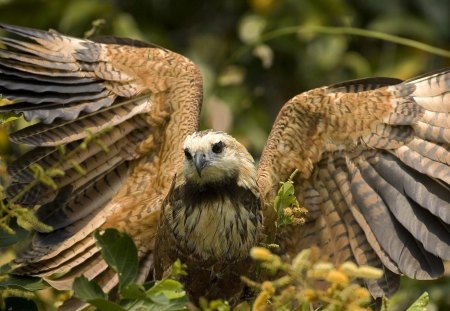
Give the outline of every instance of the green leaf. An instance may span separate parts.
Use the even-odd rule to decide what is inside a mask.
[[[98,309],[102,311],[127,311],[119,305],[111,301],[105,299],[97,298],[96,299],[92,299],[88,301],[90,304],[94,306]]]
[[[143,285],[137,284],[131,284],[126,287],[122,289],[121,293],[124,299],[141,299],[145,298],[145,289]]]
[[[381,306],[379,311],[388,311],[389,309],[389,299],[385,297],[382,297]]]
[[[161,306],[165,305],[169,305],[170,303],[170,299],[168,299],[165,295],[161,294],[157,295],[152,296],[151,301],[153,303]]]
[[[171,279],[166,279],[166,280],[154,282],[154,285],[141,296],[143,286],[132,284],[122,290],[122,294],[125,298],[132,299],[136,299],[138,300],[130,301],[125,308],[130,311],[139,311],[143,310],[150,311],[169,311],[186,310],[186,306],[188,301],[186,294],[181,283]]]
[[[15,102],[16,101],[5,98],[0,94],[0,106],[5,106],[14,104]]]
[[[292,180],[296,174],[298,170],[295,170],[286,182],[282,182],[276,197],[275,198],[273,207],[276,213],[277,213],[277,217],[276,226],[280,227],[294,223],[294,216],[285,214],[285,208],[299,207],[299,204],[295,196],[295,191],[294,184]]]
[[[429,301],[429,296],[428,292],[424,292],[407,310],[408,311],[426,311]]]
[[[105,299],[107,296],[103,291],[98,284],[93,281],[89,281],[83,274],[75,279],[73,284],[74,296],[84,301],[90,302],[93,299]]]
[[[74,168],[78,173],[78,174],[82,175],[86,175],[86,170],[81,167],[78,163],[79,162],[77,162],[73,160],[72,160],[70,161],[69,161],[72,166],[72,168]]]
[[[230,311],[231,309],[228,303],[229,302],[224,301],[220,299],[216,299],[218,300],[214,300],[207,302],[207,305],[205,309],[209,310],[220,311]]]
[[[9,273],[13,268],[11,264],[12,263],[7,263],[5,264],[0,266],[0,275],[3,275]]]
[[[15,232],[14,234],[10,234],[6,232],[0,228],[0,248],[9,246],[14,244],[20,241],[25,239],[28,235],[30,233],[26,230],[18,226],[16,221],[15,220],[10,222],[9,227]]]
[[[109,147],[100,139],[96,139],[95,142],[98,146],[99,145],[104,152],[107,153],[109,152]]]
[[[84,32],[84,38],[89,38],[96,34],[101,27],[103,27],[106,22],[104,19],[97,19],[93,21],[92,21],[91,25],[92,25],[91,29],[88,30]]]
[[[0,287],[8,287],[19,288],[24,289],[30,291],[35,291],[43,289],[48,288],[48,287],[41,278],[33,277],[26,277],[10,276],[5,280],[0,282]]]
[[[30,231],[34,229],[40,232],[49,232],[53,230],[52,227],[38,220],[38,219],[33,210],[21,207],[16,205],[11,213],[12,214],[17,217],[16,221],[19,226],[25,229]]]
[[[65,176],[65,172],[63,170],[56,168],[51,168],[46,171],[46,172],[48,176],[53,177],[60,177]]]
[[[127,308],[128,311],[143,311],[141,310],[150,311],[174,311],[187,310],[187,298],[183,298],[174,300],[166,300],[166,304],[156,303],[150,300],[139,300],[135,303]]]
[[[155,280],[150,280],[152,281],[148,281],[143,284],[143,285],[145,289],[146,290],[147,290],[154,286],[156,282]]]
[[[120,290],[121,290],[135,280],[138,270],[138,260],[137,249],[132,239],[129,235],[122,233],[115,229],[109,228],[102,232],[96,231],[95,236],[97,240],[97,244],[101,249],[103,257],[111,268],[118,273]]]
[[[172,264],[171,277],[173,277],[183,275],[187,275],[187,265],[181,263],[180,259],[178,259]]]
[[[183,286],[180,282],[170,279],[166,279],[155,283],[155,285],[146,292],[146,296],[152,300],[156,300],[161,299],[158,297],[162,295],[170,300],[180,298],[186,295],[185,290],[184,292]]]
[[[20,114],[8,113],[1,113],[0,116],[0,124],[3,124],[11,122],[20,118],[21,116]],[[0,106],[2,106],[1,103]]]
[[[248,301],[243,301],[233,308],[233,311],[250,311],[251,309],[251,307]]]

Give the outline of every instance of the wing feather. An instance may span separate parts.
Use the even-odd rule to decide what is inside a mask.
[[[394,216],[384,201],[382,196],[375,191],[370,184],[371,178],[369,169],[365,167],[354,166],[352,171],[353,175],[352,180],[352,193],[355,201],[374,232],[377,239],[383,248],[395,262],[399,265],[400,271],[408,276],[423,279],[429,279],[438,275],[443,272],[443,266],[436,256],[425,256],[426,253],[413,237],[399,222]]]
[[[57,76],[53,71],[51,76],[45,75],[45,71],[42,71],[42,74],[35,73],[31,72],[24,66],[19,63],[10,63],[0,58],[0,71],[2,75],[9,79],[15,78],[25,82],[26,81],[46,82],[51,83],[57,85],[80,85],[92,83],[96,83],[96,79],[92,78],[84,77],[67,77]]]
[[[33,79],[49,81],[54,82],[55,79],[52,79],[46,76],[51,73],[54,78],[60,78],[65,79],[62,81],[73,81],[76,79],[88,79],[89,82],[91,78],[95,80],[96,77],[94,72],[86,71],[67,71],[55,69],[51,69],[40,66],[37,64],[32,64],[24,63],[10,59],[0,58],[0,65],[7,68],[12,71],[16,73],[16,75],[20,74],[23,76],[28,75],[33,77]]]
[[[34,81],[24,81],[20,79],[13,79],[4,77],[0,82],[0,87],[2,87],[12,91],[18,90],[23,91],[27,91],[39,93],[45,93],[52,92],[64,94],[75,94],[83,92],[84,93],[97,93],[101,92],[105,89],[105,85],[103,83],[97,82],[81,84],[64,84],[48,85],[48,83],[41,83]]]
[[[398,266],[383,249],[377,239],[373,231],[353,198],[351,187],[351,175],[345,161],[342,165],[342,163],[338,164],[337,169],[332,171],[333,177],[336,181],[336,183],[345,199],[346,204],[351,212],[354,221],[356,221],[365,235],[358,234],[358,236],[362,240],[366,240],[366,243],[360,240],[359,245],[370,245],[370,247],[377,255],[385,267],[386,266],[391,272],[400,273]],[[333,162],[329,162],[328,166],[334,167]],[[352,223],[349,216],[349,223]]]
[[[61,163],[61,155],[56,147],[37,147],[24,155],[18,160],[8,167],[8,173],[13,181],[24,183],[32,181],[34,177],[32,173],[29,169],[30,165],[34,163],[38,164],[45,169],[47,169],[57,164],[59,169],[66,171],[72,168],[72,162],[67,162]],[[145,127],[145,120],[141,116],[137,116],[130,120],[124,122],[105,133],[102,137],[102,143],[109,148],[115,146],[120,145],[122,150],[124,150],[123,146],[127,143],[139,143],[142,139],[144,135],[148,134],[148,128]],[[65,145],[66,152],[76,152],[70,159],[77,163],[81,163],[103,150],[101,144],[95,144],[89,148],[79,150],[79,140]],[[128,151],[134,150],[131,147]],[[136,126],[140,124],[142,126]]]
[[[388,182],[397,191],[403,194],[408,200],[412,200],[436,216],[441,220],[448,224],[450,223],[450,191],[441,184],[426,175],[421,174],[404,165],[400,160],[389,154],[380,154],[378,159],[369,159],[369,161],[377,171],[382,178]],[[435,217],[426,217],[431,221]],[[441,238],[450,238],[447,234]],[[412,214],[418,214],[421,212],[418,211]]]
[[[202,83],[199,71],[191,61],[170,51],[152,45],[119,39],[96,42],[64,36],[54,31],[43,31],[23,27],[1,24],[0,27],[18,38],[0,38],[5,48],[0,49],[0,94],[16,103],[0,107],[0,113],[11,112],[23,114],[27,121],[34,119],[39,123],[27,127],[11,135],[11,140],[36,147],[7,169],[13,181],[7,192],[10,197],[19,193],[34,179],[29,167],[35,162],[45,169],[57,167],[65,171],[65,176],[54,179],[60,189],[55,191],[40,183],[25,194],[18,202],[27,205],[41,205],[37,212],[39,219],[53,226],[54,230],[49,233],[36,233],[29,247],[20,254],[16,260],[20,265],[13,273],[44,276],[56,288],[70,289],[74,277],[83,274],[90,279],[96,278],[107,292],[111,290],[118,281],[101,257],[93,236],[94,230],[112,227],[128,232],[135,240],[143,266],[140,279],[144,279],[152,260],[153,242],[162,201],[170,186],[170,181],[182,160],[182,144],[186,136],[197,130],[202,99]],[[79,175],[68,162],[60,161],[59,145],[74,156],[70,159],[86,170],[86,175]],[[93,142],[82,146],[83,140],[94,133],[110,151],[105,153],[101,146]],[[63,277],[55,280],[47,278],[55,273],[65,273]]]
[[[122,103],[115,105],[110,108],[105,108],[99,111],[82,116],[73,121],[56,121],[51,124],[44,124],[40,123],[15,132],[11,136],[11,140],[16,143],[20,143],[35,146],[52,146],[65,144],[85,138],[89,135],[94,134],[111,127],[119,124],[139,114],[149,112],[151,102],[144,98],[136,101],[134,100],[126,104]]]
[[[329,192],[332,188],[332,199],[338,211],[339,215],[347,228],[349,243],[351,247],[351,252],[354,257],[354,261],[359,265],[368,265],[382,269],[384,269],[383,264],[375,251],[371,247],[361,227],[353,216],[350,208],[347,208],[347,201],[345,197],[351,194],[348,192],[342,192],[342,188],[338,184],[343,182],[337,176],[332,173],[338,171],[333,162],[328,162],[326,166],[320,169],[321,178],[325,180],[325,184]],[[374,297],[382,297],[385,292],[392,293],[398,288],[399,282],[399,277],[393,273],[389,273],[384,276],[386,277],[379,280],[365,280],[366,284],[371,291]],[[377,243],[376,250],[380,249],[378,242]],[[346,175],[342,176],[342,169],[341,171],[341,177],[346,178]]]
[[[441,276],[443,272],[442,260],[448,260],[450,252],[450,231],[448,225],[450,197],[449,177],[450,109],[450,69],[440,71],[403,82],[395,79],[377,78],[351,81],[309,91],[296,96],[284,105],[276,120],[261,158],[258,174],[258,183],[265,202],[266,230],[272,230],[275,216],[271,207],[279,182],[285,180],[297,168],[300,173],[295,180],[298,200],[310,211],[307,225],[289,229],[290,235],[280,234],[279,241],[291,254],[311,245],[323,246],[323,240],[336,238],[326,236],[337,232],[328,230],[325,225],[330,209],[337,210],[335,223],[344,223],[346,230],[346,236],[351,249],[351,256],[347,255],[349,249],[335,249],[335,258],[351,258],[360,264],[370,264],[385,270],[385,278],[377,284],[368,284],[374,297],[379,297],[383,294],[392,294],[398,286],[397,274],[402,273],[414,278],[431,279]]]

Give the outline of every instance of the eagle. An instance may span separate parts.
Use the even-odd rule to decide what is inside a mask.
[[[36,232],[30,244],[15,260],[19,266],[13,273],[42,277],[58,290],[70,289],[75,277],[82,275],[94,280],[108,293],[118,284],[118,278],[102,258],[94,237],[94,231],[113,227],[129,234],[136,244],[140,263],[138,282],[142,282],[154,271],[156,277],[163,277],[176,257],[186,262],[190,273],[184,279],[189,295],[237,297],[242,289],[238,277],[252,269],[248,254],[251,247],[274,235],[277,216],[272,206],[279,187],[297,169],[294,181],[296,198],[308,211],[304,224],[287,226],[275,236],[281,254],[290,259],[302,249],[318,246],[323,256],[336,264],[348,261],[384,269],[383,279],[365,281],[373,297],[389,296],[399,287],[399,275],[425,280],[439,278],[444,272],[443,260],[450,260],[450,69],[444,69],[405,81],[391,78],[369,78],[340,83],[303,92],[284,104],[275,121],[257,166],[246,148],[230,135],[212,130],[199,131],[199,116],[202,103],[202,79],[199,69],[187,58],[164,48],[134,40],[110,37],[79,39],[63,35],[53,30],[47,31],[2,24],[0,28],[13,36],[0,38],[0,93],[11,103],[0,107],[0,113],[20,114],[33,124],[11,134],[10,141],[34,147],[7,168],[11,181],[6,194],[12,198],[34,180],[29,168],[34,163],[49,168],[59,163],[61,150],[72,151],[71,161],[58,166],[66,173],[55,179],[57,190],[42,184],[36,185],[15,201],[23,206],[41,206],[36,212],[38,219],[54,229],[50,232]],[[102,143],[84,143],[94,135],[101,138]],[[73,163],[82,168],[85,174],[79,174]]]

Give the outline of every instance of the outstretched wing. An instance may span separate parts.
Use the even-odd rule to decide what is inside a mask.
[[[298,95],[285,104],[277,118],[262,156],[258,173],[258,181],[265,204],[266,229],[272,228],[275,217],[271,206],[280,181],[284,181],[296,169],[300,170],[295,182],[298,201],[309,210],[305,226],[291,227],[281,234],[280,243],[290,255],[303,248],[318,245],[326,257],[337,263],[350,260],[362,265],[367,264],[385,269],[384,279],[367,283],[374,297],[392,293],[398,286],[398,273],[420,279],[433,279],[443,275],[443,259],[450,260],[450,155],[450,69],[441,71],[404,82],[393,79],[376,78],[353,81],[317,89]]]
[[[0,107],[0,113],[22,113],[27,121],[36,120],[40,122],[11,134],[11,141],[36,147],[11,165],[9,172],[13,182],[7,191],[10,197],[22,192],[34,178],[28,167],[34,162],[45,168],[56,167],[65,170],[65,175],[56,179],[59,191],[40,184],[36,186],[15,202],[25,206],[41,205],[37,213],[40,220],[54,227],[52,233],[36,233],[30,247],[15,260],[22,265],[14,273],[47,277],[59,273],[65,276],[55,280],[48,279],[56,288],[69,289],[74,278],[81,274],[98,281],[106,291],[110,289],[118,282],[101,257],[92,234],[98,228],[112,227],[128,232],[137,245],[141,262],[141,274],[144,278],[151,259],[160,207],[177,167],[182,162],[182,143],[187,135],[197,130],[202,97],[202,83],[199,71],[188,59],[167,50],[140,42],[115,39],[114,44],[107,44],[105,39],[98,42],[67,37],[53,31],[48,32],[8,25],[0,25],[3,30],[15,35],[16,39],[5,37],[0,38],[5,48],[0,50],[0,94],[16,103]],[[66,153],[72,153],[71,161],[60,164],[60,146],[65,146]],[[84,145],[85,138],[94,137],[101,139],[102,144],[92,142]],[[73,168],[74,161],[86,172],[82,175]],[[110,151],[105,152],[101,145],[106,145]]]

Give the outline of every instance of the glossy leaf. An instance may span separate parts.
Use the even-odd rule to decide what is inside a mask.
[[[145,297],[145,289],[143,285],[137,284],[131,284],[126,287],[122,289],[121,294],[123,298],[128,299],[141,299]]]
[[[16,233],[12,234],[6,232],[0,228],[0,248],[9,246],[14,244],[20,241],[25,239],[28,235],[30,233],[26,230],[22,228],[17,225],[16,221],[12,221],[11,223],[10,221],[9,227]]]
[[[74,296],[84,301],[88,301],[89,302],[93,299],[106,299],[107,295],[103,291],[98,284],[93,281],[89,281],[84,275],[76,278],[73,284]]]
[[[426,311],[429,301],[429,296],[428,292],[424,292],[407,310],[408,311]]]
[[[183,298],[182,299],[170,300],[166,300],[165,303],[157,303],[153,301],[147,300],[140,300],[131,306],[126,309],[132,311],[143,311],[141,310],[150,311],[174,311],[187,310],[186,303],[187,305],[187,299]]]
[[[92,299],[88,301],[90,304],[94,306],[98,309],[102,311],[126,311],[126,309],[125,309],[119,305],[111,301],[105,299],[95,298],[97,299]]]
[[[156,283],[153,287],[146,292],[146,296],[149,298],[153,299],[158,296],[163,295],[167,298],[170,299],[175,299],[183,297],[185,294],[185,292],[181,283],[177,281],[171,279],[167,279]]]
[[[3,287],[21,288],[30,291],[35,291],[47,288],[48,287],[44,281],[40,278],[36,277],[24,277],[14,276],[10,275],[6,280],[0,282],[0,288]]]
[[[4,124],[10,122],[11,122],[20,118],[21,116],[20,114],[8,113],[1,113],[0,116],[0,124]],[[0,105],[1,107],[1,103]]]
[[[101,249],[103,257],[111,268],[118,273],[119,279],[119,284],[121,290],[134,281],[137,275],[138,269],[138,260],[137,249],[133,241],[130,236],[115,229],[109,228],[101,232],[97,231],[94,236],[97,240],[97,244]]]

